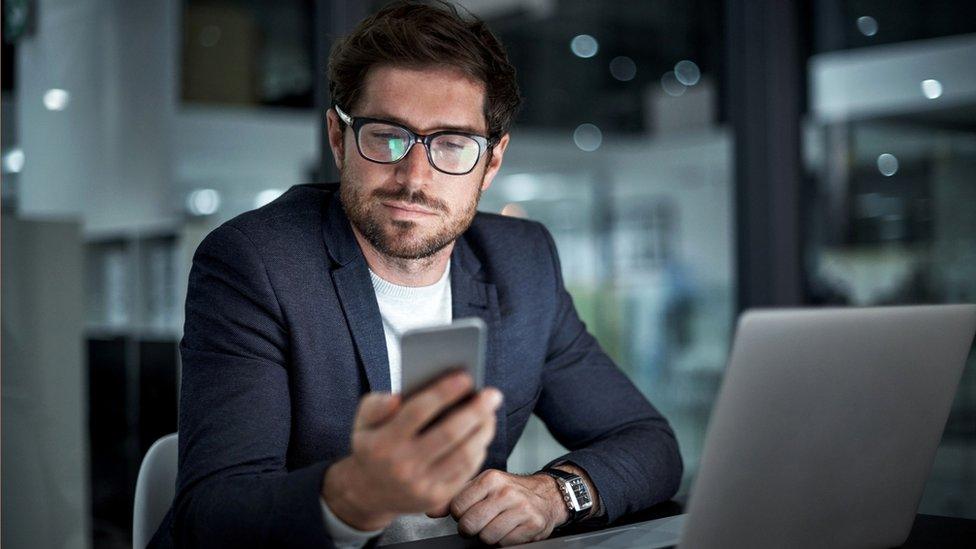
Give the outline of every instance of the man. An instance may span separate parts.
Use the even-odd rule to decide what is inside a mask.
[[[452,6],[396,2],[368,18],[333,49],[329,65],[333,106],[328,112],[329,143],[342,179],[339,185],[296,186],[272,204],[237,217],[211,233],[195,254],[187,298],[183,357],[178,492],[171,515],[159,532],[184,546],[357,546],[410,540],[458,532],[505,545],[542,539],[570,520],[610,521],[673,496],[681,478],[681,460],[670,426],[605,355],[579,319],[564,288],[553,240],[538,223],[475,212],[479,199],[497,174],[510,141],[508,130],[519,103],[514,71],[496,39],[482,22],[460,16]],[[398,336],[404,329],[472,316],[483,318],[489,329],[484,389],[430,426],[430,421],[472,392],[469,376],[454,373],[406,400],[397,395],[401,379]],[[504,473],[506,460],[533,411],[571,452],[531,476]]]

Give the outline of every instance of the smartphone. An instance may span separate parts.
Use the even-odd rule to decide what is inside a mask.
[[[406,398],[427,386],[445,374],[457,370],[466,370],[474,381],[476,391],[483,387],[484,377],[484,362],[487,327],[480,318],[472,317],[456,320],[448,325],[417,329],[405,331],[400,338],[402,374],[401,393]]]

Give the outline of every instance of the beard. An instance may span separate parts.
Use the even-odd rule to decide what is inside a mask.
[[[343,168],[340,179],[340,199],[347,216],[353,225],[374,248],[387,257],[408,260],[427,259],[452,243],[467,230],[474,218],[482,193],[480,184],[472,199],[455,213],[442,201],[428,195],[420,190],[412,191],[402,186],[394,188],[379,188],[369,191]],[[420,206],[440,214],[437,218],[438,225],[428,229],[425,225],[411,221],[386,219],[380,202],[385,200],[401,202]]]

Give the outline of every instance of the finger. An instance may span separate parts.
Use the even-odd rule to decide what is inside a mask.
[[[400,396],[388,393],[374,392],[366,395],[361,399],[355,419],[355,424],[354,429],[359,430],[373,428],[385,422],[393,415],[400,401]]]
[[[524,522],[522,523],[500,539],[497,543],[503,546],[507,546],[520,544],[543,540],[548,538],[551,534],[551,530],[545,527],[541,530],[535,526]]]
[[[514,509],[507,509],[497,515],[478,533],[478,537],[485,543],[491,545],[496,544],[507,535],[521,525],[523,521],[523,515]]]
[[[474,505],[483,500],[495,489],[501,486],[504,482],[503,478],[505,473],[494,469],[490,469],[482,472],[476,477],[465,485],[453,499],[450,504],[451,514],[458,520]]]
[[[450,501],[445,503],[428,511],[427,510],[426,515],[431,518],[440,518],[448,516],[450,513],[449,505]]]
[[[390,423],[390,428],[396,432],[402,437],[411,437],[415,435],[426,425],[446,408],[470,394],[473,385],[473,381],[470,375],[464,372],[454,372],[439,380],[430,387],[412,396],[405,401],[396,415]]]
[[[436,461],[464,442],[482,425],[492,418],[501,402],[502,396],[498,389],[490,388],[484,390],[468,403],[454,411],[421,435],[417,449],[420,454],[430,461]]]
[[[508,510],[508,503],[492,495],[490,495],[476,502],[463,513],[456,517],[459,533],[466,536],[478,536],[490,522],[502,513]]]

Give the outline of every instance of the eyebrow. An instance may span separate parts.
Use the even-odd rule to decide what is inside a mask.
[[[405,127],[419,134],[427,135],[443,131],[451,131],[465,133],[482,136],[486,135],[487,133],[470,126],[446,124],[432,124],[433,130],[426,132],[420,132],[411,124],[405,120],[394,115],[386,114],[381,114],[361,116],[364,118],[370,118],[392,122]]]

